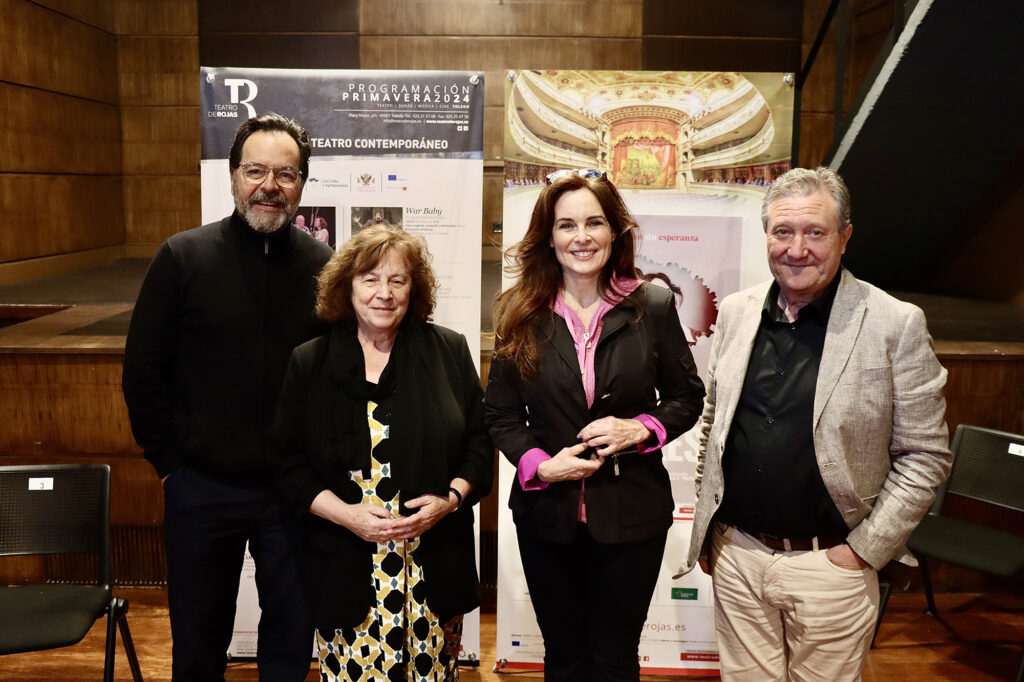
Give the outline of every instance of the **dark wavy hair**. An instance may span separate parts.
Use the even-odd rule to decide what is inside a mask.
[[[430,262],[431,256],[424,241],[419,237],[394,226],[372,225],[358,232],[335,253],[317,276],[316,315],[326,322],[340,322],[355,325],[356,316],[352,303],[352,283],[354,278],[371,271],[393,250],[404,260],[411,279],[410,299],[406,316],[420,323],[431,320],[436,304],[437,281]]]
[[[241,162],[242,149],[247,139],[254,133],[262,131],[269,132],[283,132],[289,135],[297,143],[300,154],[300,169],[304,182],[309,176],[309,161],[311,153],[311,147],[308,134],[305,128],[293,120],[276,113],[270,112],[245,120],[237,129],[229,155],[229,170],[233,173],[237,170]]]
[[[612,230],[613,238],[610,256],[599,276],[599,290],[603,296],[611,289],[613,278],[639,279],[635,259],[638,224],[627,208],[621,196],[607,177],[588,179],[574,173],[557,180],[543,189],[535,205],[527,232],[521,241],[505,252],[505,272],[518,278],[515,284],[497,297],[493,306],[495,326],[495,357],[512,362],[522,377],[531,379],[537,372],[537,341],[533,330],[541,315],[548,310],[562,284],[562,268],[550,244],[554,222],[555,203],[565,193],[582,189],[590,190],[597,199]],[[627,292],[615,292],[623,296]]]

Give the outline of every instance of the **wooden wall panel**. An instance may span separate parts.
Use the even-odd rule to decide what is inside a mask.
[[[45,576],[45,556],[13,556],[11,557],[0,557],[0,583],[7,585],[27,584],[39,581],[40,577]]]
[[[360,32],[362,36],[457,36],[556,37],[565,38],[640,37],[643,0],[377,0],[360,4]]]
[[[801,114],[800,121],[800,139],[798,167],[813,168],[819,165],[827,152],[832,140],[833,116],[831,111],[823,113],[807,112]]]
[[[120,179],[115,176],[56,175],[26,174],[0,174],[0,212],[3,216],[3,228],[0,232],[0,257],[4,262],[121,244],[124,240]]]
[[[646,70],[668,70],[793,72],[799,69],[799,41],[784,39],[751,39],[724,37],[648,37],[643,40],[643,57],[642,68]]]
[[[815,124],[827,118],[831,119],[835,108],[835,96],[837,47],[837,17],[833,17],[802,92],[802,112],[800,142],[800,166],[815,166],[822,162],[833,142],[832,128]],[[839,116],[846,115],[870,73],[880,51],[886,49],[893,20],[893,0],[852,0],[850,4],[850,33],[846,37],[848,50],[845,69],[840,86],[843,90],[843,109]],[[831,0],[804,0],[801,55],[801,68],[809,53]],[[808,121],[808,114],[814,120]]]
[[[121,171],[121,130],[117,106],[0,82],[0,109],[4,122],[0,130],[0,170],[17,173],[76,173],[118,175]]]
[[[802,8],[800,2],[765,2],[761,0],[732,0],[725,4],[719,0],[645,0],[643,6],[645,35],[727,36],[799,38],[802,19]]]
[[[8,123],[13,115],[10,110],[11,90],[16,87],[0,82],[0,173],[8,172],[16,151],[11,146],[11,139],[12,135]],[[4,218],[0,216],[0,222]],[[0,260],[4,260],[1,255]]]
[[[46,7],[66,16],[109,33],[115,33],[115,15],[113,3],[108,1],[86,0],[31,0],[34,4]]]
[[[844,100],[844,115],[849,110],[880,52],[887,44],[893,23],[893,0],[865,0],[860,2],[853,2],[853,15]]]
[[[200,179],[197,173],[190,176],[125,176],[124,181],[124,213],[126,240],[131,243],[159,244],[177,232],[199,226],[201,220]]]
[[[355,34],[324,33],[320,34],[264,33],[255,34],[203,34],[198,47],[201,66],[225,66],[257,68],[359,69],[359,36]]]
[[[115,37],[110,32],[114,18],[109,4],[80,0],[52,0],[48,2],[6,0],[0,13],[0,211],[0,263],[104,248],[122,243],[124,235],[119,175],[121,171],[120,116],[117,107],[118,87]]]
[[[245,12],[238,12],[236,6],[216,0],[199,0],[198,8],[199,58],[202,66],[220,66],[286,68],[359,69],[358,0],[308,0],[283,4],[278,0],[257,0],[247,3]]]
[[[499,165],[485,168],[483,180],[483,199],[481,233],[481,243],[486,246],[494,246],[502,248],[501,233],[495,234],[493,230],[493,222],[501,223],[503,219],[502,213],[504,186],[503,180],[504,176],[503,168]]]
[[[596,40],[553,40],[549,38],[517,37],[512,38],[440,36],[405,36],[398,38],[373,36],[361,38],[360,57],[362,68],[373,69],[438,69],[483,70],[488,72],[489,88],[495,83],[504,87],[500,78],[491,78],[490,72],[503,74],[506,69],[542,68],[567,69],[635,69],[639,66],[640,40],[631,38],[612,38]]]
[[[117,0],[118,53],[124,176],[123,208],[126,249],[149,251],[176,232],[198,226],[200,221],[199,161],[200,155],[198,22],[200,8],[195,0]],[[242,14],[236,5],[230,5],[236,14]]]
[[[501,125],[501,130],[504,130],[504,109],[506,97],[507,74],[514,69],[495,70],[485,71],[485,112],[497,109],[502,118]],[[491,119],[485,118],[485,125]],[[548,67],[529,67],[537,69]]]
[[[166,106],[162,107],[133,106],[121,108],[121,128],[123,139],[123,167],[125,175],[190,175],[198,173],[200,157],[200,133],[199,110],[198,106]]]
[[[236,6],[214,0],[200,0],[198,8],[199,58],[202,66],[218,66],[282,68],[359,69],[358,0],[311,0],[285,5],[277,0],[255,0],[247,4],[245,13],[238,12]]]
[[[947,402],[947,422],[950,428],[950,436],[958,424],[964,423],[1024,434],[1024,376],[1024,358],[998,358],[980,359],[944,356],[939,354],[940,361],[948,371],[947,384],[945,390]]]
[[[0,17],[0,80],[113,104],[117,103],[118,93],[116,45],[110,34],[25,0],[6,0]]]
[[[685,2],[670,0],[646,0],[643,4],[643,70],[765,71],[788,72],[798,70],[802,15],[800,3],[767,3],[756,0],[741,0],[725,3],[709,0],[689,0]]]
[[[834,106],[834,91],[836,56],[836,47],[834,43],[824,43],[821,47],[801,92],[801,110],[805,113],[832,113]],[[812,43],[804,43],[801,52],[801,65],[807,59]]]
[[[118,72],[120,87],[120,102],[122,106],[145,105],[199,105],[199,77],[198,38],[194,36],[120,36],[118,40]]]
[[[825,39],[821,46],[801,91],[799,157],[797,165],[801,167],[814,167],[820,164],[832,144],[833,124],[837,20],[833,19],[828,26]],[[803,69],[831,0],[805,0],[803,11],[801,54],[798,72]]]
[[[120,35],[191,36],[196,34],[198,9],[196,0],[112,0],[115,7],[115,20],[116,32]],[[238,16],[246,13],[252,9],[251,3],[246,5],[247,12],[238,12],[238,6],[232,3],[223,3]]]
[[[3,353],[0,357],[0,420],[5,426],[0,431],[0,453],[102,453],[113,456],[122,455],[136,456],[139,452],[132,438],[120,385],[122,359],[120,355],[15,354]]]
[[[504,97],[504,78],[507,69],[639,69],[641,44],[640,39],[558,40],[526,37],[510,38],[405,36],[400,38],[372,36],[360,40],[360,65],[367,69],[420,69],[483,70],[485,74],[485,102],[489,105],[501,105]]]
[[[124,526],[140,526],[163,525],[163,507],[162,484],[154,468],[143,456],[140,450],[136,447],[134,452],[116,459],[107,460],[112,466],[111,497],[111,521],[113,525]]]
[[[823,43],[801,91],[800,113],[800,134],[799,167],[815,167],[819,165],[831,146],[833,138],[833,120],[836,47],[834,41]],[[802,44],[801,66],[805,60],[813,44],[813,39]]]
[[[270,32],[304,33],[315,32],[358,32],[358,0],[248,0],[241,12],[239,4],[213,0],[198,0],[198,32],[204,35],[212,33],[241,33],[262,34]]]
[[[1020,254],[1024,253],[1024,231],[1017,227],[1024,212],[1024,180],[1012,170],[1024,167],[1024,148],[1008,168],[1007,181],[994,184],[980,197],[973,210],[966,213],[958,228],[945,238],[940,252],[946,254],[946,259],[936,259],[930,279],[936,290],[960,292],[965,295],[991,300],[1005,301],[1024,307],[1024,268],[1020,268]]]
[[[484,114],[484,129],[483,152],[485,160],[501,159],[503,152],[503,143],[505,114],[503,103],[493,106],[485,105]],[[496,91],[498,87],[488,88],[490,92]],[[487,87],[486,79],[489,75],[485,73],[485,88]],[[495,74],[489,77],[499,77]]]

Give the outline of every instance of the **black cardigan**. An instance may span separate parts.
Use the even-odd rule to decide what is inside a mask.
[[[374,597],[370,582],[375,544],[363,541],[352,532],[308,512],[317,494],[328,489],[349,504],[360,501],[359,487],[348,479],[347,470],[356,467],[348,443],[356,431],[345,425],[352,406],[336,379],[354,360],[339,355],[338,348],[352,345],[341,337],[356,332],[337,324],[330,333],[299,346],[292,354],[271,432],[272,453],[278,476],[277,483],[286,509],[305,521],[304,579],[316,628],[328,632],[363,621]],[[464,336],[438,325],[425,324],[408,337],[423,374],[416,381],[425,391],[417,396],[420,406],[436,418],[424,421],[419,451],[401,455],[420,458],[416,482],[401,494],[404,501],[424,492],[447,496],[450,480],[459,476],[474,486],[461,509],[443,518],[422,536],[415,555],[424,572],[427,603],[441,618],[468,612],[479,605],[479,583],[476,571],[472,505],[490,491],[494,453],[483,422],[482,387]]]
[[[538,344],[539,370],[534,379],[525,382],[511,363],[495,358],[491,366],[485,402],[485,416],[494,444],[515,466],[528,450],[539,447],[552,457],[564,447],[578,444],[577,433],[589,422],[608,415],[628,419],[647,412],[665,426],[669,442],[694,426],[701,412],[704,389],[680,325],[671,291],[645,284],[633,296],[642,296],[643,317],[636,323],[637,306],[626,298],[606,314],[595,357],[595,400],[592,407],[587,406],[576,349],[564,319],[551,311],[542,317],[535,331]],[[645,540],[670,527],[674,507],[669,476],[662,463],[661,449],[643,454],[624,454],[618,458],[620,475],[615,477],[611,460],[585,481],[588,528],[595,539],[608,544]],[[574,481],[552,483],[542,490],[523,492],[517,477],[511,489],[509,504],[518,530],[547,541],[567,544],[575,535],[580,482]]]

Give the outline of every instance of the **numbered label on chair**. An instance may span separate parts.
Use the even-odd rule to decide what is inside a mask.
[[[1009,443],[1008,450],[1009,454],[1020,456],[1024,456],[1024,444],[1016,443]]]
[[[53,491],[53,477],[30,477],[28,481],[28,489],[38,491]]]

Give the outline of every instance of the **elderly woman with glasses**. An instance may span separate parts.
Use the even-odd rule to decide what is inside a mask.
[[[463,615],[479,605],[479,584],[476,570],[472,507],[491,486],[493,451],[484,426],[481,382],[464,336],[428,322],[434,310],[436,283],[423,240],[393,227],[371,226],[358,233],[333,256],[318,277],[317,316],[333,325],[329,333],[294,349],[270,433],[284,505],[305,521],[304,582],[315,625],[321,681],[352,680],[455,680]],[[317,404],[315,414],[304,406]]]
[[[638,680],[638,643],[658,576],[674,505],[668,473],[662,463],[661,447],[693,426],[700,413],[704,393],[669,290],[643,282],[634,264],[637,225],[614,186],[602,171],[587,169],[552,173],[538,199],[525,237],[505,254],[517,282],[499,296],[494,305],[495,347],[485,399],[485,416],[493,442],[517,469],[510,499],[525,576],[544,641],[545,680]]]

